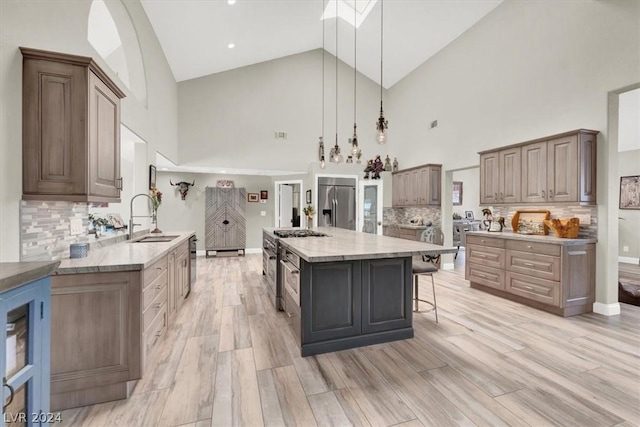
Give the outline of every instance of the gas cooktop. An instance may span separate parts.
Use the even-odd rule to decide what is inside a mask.
[[[294,230],[275,230],[274,233],[277,236],[282,238],[299,237],[324,237],[328,235],[318,232],[312,230],[300,229],[296,229]]]

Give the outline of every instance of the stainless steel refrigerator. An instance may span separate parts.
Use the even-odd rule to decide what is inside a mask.
[[[355,230],[356,226],[356,180],[353,178],[342,178],[318,177],[318,210],[319,214],[318,221],[318,226],[330,226],[348,229]]]

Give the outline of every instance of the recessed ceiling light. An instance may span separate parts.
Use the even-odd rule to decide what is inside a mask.
[[[229,49],[233,49],[235,46],[235,44],[233,43],[229,43],[228,46]]]
[[[236,0],[227,0],[227,3],[230,5],[232,5],[236,3]]]

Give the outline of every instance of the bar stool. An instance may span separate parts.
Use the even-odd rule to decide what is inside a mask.
[[[438,271],[440,260],[440,255],[427,255],[422,255],[422,261],[416,261],[412,263],[412,271],[414,282],[414,294],[413,298],[414,304],[414,312],[419,312],[419,302],[425,303],[433,307],[425,312],[434,311],[435,313],[436,323],[438,323],[437,305],[434,279],[433,274]],[[433,244],[443,245],[444,235],[441,229],[436,227],[430,227],[421,234],[421,241]],[[425,276],[430,275],[432,283],[433,301],[430,301],[419,298],[419,276]]]

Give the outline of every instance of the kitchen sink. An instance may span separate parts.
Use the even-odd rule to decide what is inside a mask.
[[[152,243],[169,242],[173,240],[178,237],[180,236],[177,235],[165,235],[161,236],[145,236],[135,240],[131,243]]]

